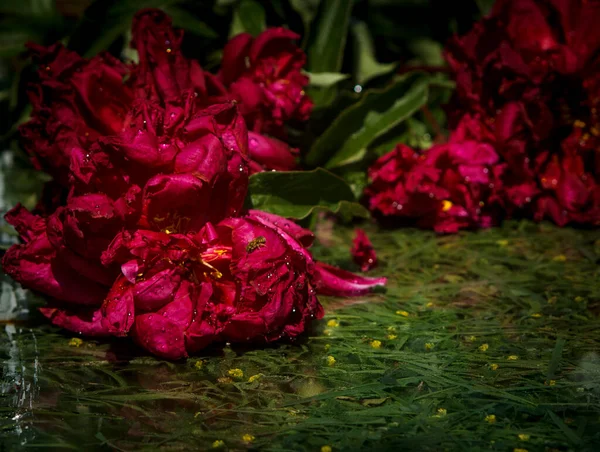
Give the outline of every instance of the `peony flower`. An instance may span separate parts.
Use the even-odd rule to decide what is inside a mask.
[[[355,236],[351,250],[351,252],[354,262],[360,266],[362,272],[366,272],[373,268],[377,265],[377,259],[375,251],[369,239],[364,230],[357,228],[355,231]]]
[[[474,141],[454,141],[448,143],[436,145],[421,156],[405,145],[398,145],[394,150],[378,159],[369,170],[370,185],[365,189],[366,202],[370,210],[376,215],[412,223],[425,228],[431,228],[442,233],[452,233],[464,228],[489,227],[498,222],[493,194],[499,187],[498,168],[498,157],[493,148],[487,144]]]
[[[591,193],[597,190],[600,159],[595,151],[600,145],[600,103],[600,87],[598,73],[600,42],[600,34],[593,25],[600,17],[600,6],[597,2],[554,0],[502,0],[496,2],[490,16],[477,23],[468,34],[452,39],[446,50],[446,58],[455,75],[457,88],[452,104],[451,127],[460,129],[465,122],[479,122],[479,139],[493,146],[499,156],[502,167],[498,172],[503,190],[496,194],[508,215],[523,215],[537,219],[550,218],[561,226],[569,222],[595,224],[600,222]],[[550,188],[542,179],[572,181]],[[561,178],[556,175],[557,162],[563,162]],[[584,177],[582,184],[573,182]],[[567,198],[580,201],[567,202]]]
[[[301,121],[307,121],[312,108],[312,102],[304,91],[309,79],[299,71],[305,65],[306,57],[302,50],[293,43],[300,37],[290,30],[279,28],[270,28],[254,39],[249,33],[243,33],[236,36],[225,46],[219,78],[240,103],[240,109],[248,124],[249,129],[254,132],[262,132],[281,137],[286,135],[283,128],[284,123],[293,119]]]
[[[140,229],[119,231],[98,259],[96,248],[82,249],[73,246],[64,230],[57,231],[44,220],[18,207],[6,217],[17,229],[26,243],[10,248],[3,261],[6,272],[28,287],[53,297],[50,305],[40,310],[56,325],[81,334],[125,336],[130,333],[138,343],[153,354],[170,359],[179,359],[197,351],[216,341],[245,342],[268,342],[285,337],[292,338],[302,333],[310,319],[322,317],[323,311],[316,294],[360,295],[385,282],[385,278],[364,278],[314,261],[306,247],[312,243],[313,235],[287,219],[251,210],[242,217],[226,218],[215,226],[208,222],[197,231],[171,233]],[[102,249],[97,236],[83,234],[84,242]],[[111,222],[108,206],[92,212]],[[58,236],[54,239],[48,239],[49,232]]]
[[[107,54],[85,59],[57,44],[48,48],[32,45],[32,53],[39,66],[37,81],[30,89],[30,96],[33,106],[32,119],[21,128],[24,146],[37,168],[49,172],[63,187],[72,184],[68,177],[76,177],[79,182],[89,183],[89,165],[113,166],[118,172],[125,166],[137,166],[141,164],[155,172],[174,170],[175,156],[195,132],[210,126],[203,123],[199,112],[211,108],[216,104],[230,104],[238,95],[229,92],[217,77],[203,70],[196,61],[185,58],[181,51],[182,32],[172,29],[171,20],[159,10],[143,10],[134,17],[132,45],[138,52],[140,64],[127,66]],[[294,150],[281,141],[261,135],[261,131],[254,131],[250,158],[258,158],[251,171],[266,169],[291,169],[295,166]],[[230,147],[248,146],[247,138],[229,134],[223,142]],[[113,154],[120,152],[120,162],[113,157],[109,162],[97,156],[98,151],[108,152],[111,147]],[[105,176],[100,177],[107,184],[121,183],[113,171],[110,183]],[[144,171],[127,170],[134,178]],[[277,123],[282,126],[288,117]],[[306,97],[297,101],[309,102]],[[209,115],[218,115],[213,111],[209,111]],[[226,132],[217,134],[224,137]]]

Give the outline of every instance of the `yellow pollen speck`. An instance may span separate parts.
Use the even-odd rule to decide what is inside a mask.
[[[489,345],[486,343],[482,344],[478,349],[482,352],[486,352],[489,348]]]
[[[69,346],[80,347],[83,343],[82,339],[78,338],[71,338],[68,344]]]
[[[584,298],[580,296],[576,296],[578,297],[575,297],[574,301],[578,303],[582,303],[580,302],[584,301]]]
[[[442,417],[447,415],[447,410],[444,408],[438,408],[437,410],[437,414],[433,417]]]
[[[229,369],[227,373],[230,377],[237,378],[243,378],[244,375],[242,370],[238,368],[233,368],[235,369]]]
[[[472,342],[476,341],[477,337],[476,339],[476,336],[472,335],[467,338],[470,342]]]
[[[337,320],[333,319],[329,320],[327,323],[328,328],[329,327],[337,327],[339,326],[339,322]]]
[[[428,351],[433,349],[435,345],[434,344],[429,342],[425,344],[425,349],[428,350]]]
[[[199,360],[195,362],[194,367],[198,370],[202,369],[203,365],[203,361],[201,360]]]
[[[492,363],[491,365],[490,363],[490,368],[492,371],[496,371],[499,367],[499,365],[494,363]]]
[[[496,243],[497,245],[502,246],[503,246],[503,247],[508,245],[509,243],[509,241],[504,239],[502,240],[498,240]]]
[[[515,448],[514,447],[513,452],[530,452],[526,449],[520,448]]]
[[[242,440],[246,443],[250,443],[254,441],[256,437],[250,434],[245,434],[242,436]]]
[[[443,200],[442,203],[442,211],[446,212],[450,210],[453,206],[453,204],[451,201],[447,200]]]
[[[496,416],[492,414],[493,415],[489,415],[485,416],[484,421],[489,423],[491,424],[496,422]]]
[[[510,360],[515,361],[519,359],[520,358],[516,355],[511,355],[507,357],[507,360]]]
[[[212,447],[215,448],[220,448],[225,446],[225,445],[224,441],[220,440],[216,440],[212,443]]]
[[[397,313],[395,314],[405,317],[409,317],[410,314],[407,311],[399,310],[395,312]]]
[[[249,377],[248,382],[252,383],[260,379],[263,375],[262,373],[258,373],[260,374],[253,375]]]
[[[535,318],[539,318],[542,317],[542,314],[540,313],[535,313],[531,315],[531,317]]]
[[[370,346],[373,348],[377,349],[381,348],[382,342],[378,340],[374,340],[370,342]]]
[[[393,340],[397,339],[397,335],[393,334],[388,334],[387,337],[388,340]]]
[[[171,48],[167,48],[166,51],[167,53],[171,53],[172,51],[172,49]]]
[[[520,433],[522,434],[518,434],[518,438],[522,441],[528,441],[530,439],[530,435],[528,434]]]
[[[329,355],[326,360],[327,360],[327,365],[330,366],[334,366],[336,362],[336,360],[333,356]]]
[[[580,128],[584,128],[586,126],[585,122],[584,122],[580,120],[575,120],[573,124],[574,127]]]
[[[555,256],[552,260],[556,262],[565,262],[567,259],[565,255],[562,254],[560,255]]]
[[[428,302],[425,306],[428,308],[430,308],[434,306],[434,303],[430,302]]]
[[[322,446],[320,450],[322,451],[320,452],[332,452],[332,448],[330,446],[326,445],[327,446]]]

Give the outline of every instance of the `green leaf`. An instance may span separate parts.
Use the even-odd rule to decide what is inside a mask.
[[[324,88],[332,86],[345,79],[349,78],[351,76],[349,74],[335,73],[310,73],[306,73],[310,80],[309,85],[315,87],[320,87]]]
[[[266,18],[264,9],[256,0],[242,0],[234,11],[234,15],[231,29],[230,36],[234,36],[240,33],[245,32],[249,33],[254,36],[256,36],[266,29]]]
[[[327,162],[325,168],[332,168],[358,161],[366,154],[367,148],[375,139],[408,118],[427,102],[428,94],[428,78],[421,73],[411,73],[397,79],[394,83],[384,90],[368,90],[360,101],[343,111],[332,124],[314,143],[306,158],[308,165],[317,166]]]
[[[253,208],[279,215],[287,218],[304,219],[316,210],[326,210],[339,214],[345,219],[349,219],[355,216],[368,218],[368,211],[358,203],[351,189],[345,181],[337,176],[321,168],[310,171],[273,172],[264,172],[255,174],[250,177],[248,199],[249,203]]]
[[[396,63],[381,64],[376,59],[374,46],[372,38],[367,26],[364,22],[359,22],[352,24],[352,33],[354,37],[356,45],[355,60],[355,67],[356,81],[359,85],[363,85],[371,79],[390,72],[396,67]]]
[[[341,68],[348,31],[352,2],[351,0],[325,0],[322,1],[317,20],[316,29],[313,30],[311,42],[309,44],[307,52],[308,56],[308,67],[309,71],[314,73],[329,72],[339,72]]]
[[[411,52],[415,54],[418,60],[418,64],[429,66],[445,66],[445,61],[443,57],[443,46],[438,42],[427,38],[413,39],[408,45]]]

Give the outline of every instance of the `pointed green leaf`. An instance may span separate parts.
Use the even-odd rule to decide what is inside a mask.
[[[339,72],[341,68],[348,30],[349,23],[352,4],[352,0],[326,0],[322,1],[317,20],[316,26],[307,50],[308,58],[308,68],[312,73],[329,72]]]
[[[309,85],[315,87],[329,87],[334,85],[343,80],[349,78],[350,74],[334,73],[310,73],[306,73],[310,80]]]
[[[364,22],[357,22],[352,25],[352,33],[356,44],[355,61],[355,66],[356,82],[361,86],[373,78],[390,72],[396,67],[396,63],[381,64],[376,59],[374,46],[372,38],[367,26]]]
[[[407,119],[426,103],[428,96],[428,78],[421,73],[412,73],[398,78],[394,83],[384,90],[368,90],[362,100],[342,112],[325,132],[314,143],[306,158],[308,164],[314,166],[321,165],[326,162],[325,167],[332,168],[359,161],[365,154],[370,143],[393,127]]]

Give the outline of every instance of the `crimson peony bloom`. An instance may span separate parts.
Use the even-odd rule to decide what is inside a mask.
[[[540,220],[548,217],[561,226],[570,222],[600,225],[600,205],[596,195],[599,178],[600,159],[596,150],[600,145],[600,75],[600,31],[595,24],[600,20],[600,3],[581,0],[498,0],[490,16],[480,21],[464,36],[454,38],[447,47],[446,58],[455,75],[457,86],[451,110],[451,127],[461,127],[465,121],[480,123],[481,139],[493,146],[500,157],[503,168],[501,178],[504,191],[498,194],[508,215],[524,215]]]
[[[362,272],[366,272],[373,268],[377,265],[377,259],[376,254],[371,242],[363,229],[357,228],[355,231],[355,236],[351,250],[351,252],[354,262],[360,266]]]
[[[30,98],[33,106],[32,119],[21,128],[24,149],[28,152],[37,168],[49,172],[62,186],[67,186],[74,151],[83,156],[107,146],[119,147],[128,153],[122,156],[127,165],[142,163],[167,171],[173,168],[173,158],[182,144],[177,140],[189,133],[189,127],[203,127],[200,118],[185,126],[182,121],[217,103],[227,103],[234,99],[244,104],[238,93],[230,93],[216,76],[204,71],[196,61],[185,58],[180,49],[182,33],[172,28],[170,18],[158,10],[146,10],[137,14],[133,23],[132,47],[138,51],[139,64],[127,66],[106,53],[87,60],[57,44],[48,48],[32,45],[31,49],[34,59],[39,65],[37,80],[30,89]],[[251,168],[253,172],[269,169],[290,169],[295,166],[295,151],[283,142],[261,135],[261,130],[255,130],[250,148],[250,159],[257,158]],[[265,118],[276,112],[265,107],[262,111]],[[232,137],[231,146],[239,146],[238,138]],[[277,122],[282,128],[287,117]],[[123,162],[117,162],[115,167],[120,168]],[[245,136],[242,141],[248,146]]]
[[[470,140],[462,141],[455,137],[448,143],[434,146],[421,156],[405,145],[398,145],[394,150],[378,159],[369,170],[370,185],[365,189],[365,196],[368,207],[377,216],[397,220],[404,223],[414,223],[420,227],[431,228],[442,233],[452,233],[465,228],[489,227],[496,223],[494,193],[500,189],[498,173],[502,172],[502,166],[498,165],[498,156],[492,147],[484,143]]]
[[[299,71],[305,64],[306,56],[294,42],[300,37],[291,31],[283,28],[272,28],[265,31],[254,39],[248,32],[237,35],[225,46],[219,78],[240,103],[240,109],[251,131],[268,133],[280,137],[285,136],[283,125],[290,120],[307,121],[312,108],[312,102],[304,91],[309,79]]]

